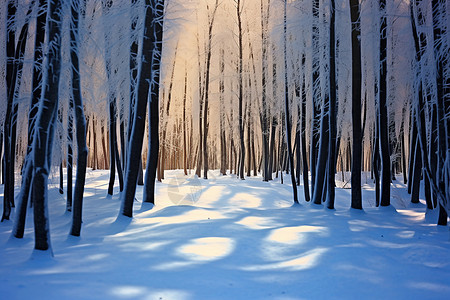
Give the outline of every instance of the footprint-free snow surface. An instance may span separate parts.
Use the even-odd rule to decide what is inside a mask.
[[[108,171],[91,171],[87,173],[81,237],[68,236],[71,224],[71,215],[65,211],[65,195],[60,195],[56,185],[58,178],[51,178],[53,184],[49,188],[49,211],[53,257],[47,252],[33,251],[34,238],[32,209],[28,211],[25,237],[19,240],[11,237],[12,220],[0,223],[0,299],[240,299],[450,299],[450,227],[436,226],[436,212],[427,214],[423,203],[411,205],[404,185],[395,180],[391,188],[392,206],[388,208],[374,208],[374,194],[370,179],[363,176],[363,211],[349,210],[351,190],[341,182],[336,190],[336,210],[330,210],[303,201],[303,186],[299,187],[300,205],[292,206],[291,186],[288,177],[282,185],[279,178],[271,182],[262,182],[259,176],[240,181],[234,176],[222,176],[217,172],[209,172],[209,180],[199,179],[192,175],[184,176],[182,171],[167,171],[165,181],[156,184],[156,206],[142,204],[142,186],[137,191],[133,219],[118,217],[120,205],[120,196],[117,186],[112,197],[107,197]],[[0,186],[0,199],[3,200],[3,186]]]

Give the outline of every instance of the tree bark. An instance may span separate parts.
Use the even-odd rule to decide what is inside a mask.
[[[239,170],[238,174],[240,179],[244,181],[244,172],[245,150],[244,138],[243,117],[243,39],[242,35],[243,35],[241,15],[241,0],[236,0],[236,6],[238,25],[238,47],[239,51],[238,70],[238,121],[239,129],[240,145]]]
[[[414,165],[412,166],[413,172],[412,182],[411,201],[413,203],[419,203],[419,202],[420,180],[422,167],[422,162],[420,152],[419,154],[420,148],[419,141],[417,140],[416,139]]]
[[[327,194],[327,207],[330,209],[334,209],[335,195],[335,184],[336,162],[336,129],[337,125],[336,116],[337,106],[336,83],[336,79],[335,42],[335,0],[331,0],[330,17],[330,59],[329,65],[330,69],[330,81],[329,85],[330,89],[329,110],[329,132],[328,155],[328,172],[327,177],[328,181],[327,185],[328,189]]]
[[[319,40],[319,20],[320,14],[319,12],[320,0],[314,0],[312,3],[312,51],[312,80],[311,87],[312,91],[311,95],[312,107],[311,128],[310,137],[310,159],[311,181],[311,198],[314,198],[315,189],[316,167],[318,151],[318,137],[320,110],[319,105],[320,93],[319,89],[320,85],[319,72],[319,47],[320,49]]]
[[[160,73],[162,46],[163,31],[164,11],[164,0],[150,0],[151,6],[153,10],[152,33],[154,39],[152,43],[151,70],[151,79],[149,105],[149,129],[150,133],[146,171],[144,181],[144,202],[155,203],[154,196],[155,186],[156,170],[158,162],[159,144],[159,99]]]
[[[444,21],[443,15],[445,10],[444,5],[445,5],[444,1],[438,0],[432,0],[432,14],[433,28],[434,50],[436,54],[435,60],[436,66],[436,87],[437,131],[437,153],[436,186],[437,192],[436,190],[439,206],[439,212],[438,225],[447,225],[448,214],[450,209],[448,203],[450,200],[445,195],[445,190],[448,183],[444,181],[446,171],[450,171],[443,168],[449,168],[444,163],[448,154],[448,143],[445,130],[446,124],[445,110],[444,103],[445,99],[444,88],[444,62],[443,53],[441,53],[442,45],[442,29],[445,25],[440,23]]]
[[[304,191],[305,201],[310,202],[309,183],[308,165],[307,158],[306,132],[306,87],[305,78],[306,74],[304,74],[302,80],[301,104],[301,116],[300,131],[301,147],[302,157],[302,161],[303,171],[302,169],[303,179]],[[302,54],[302,69],[304,69],[305,64],[306,60],[305,58],[305,54]]]
[[[80,0],[72,0],[71,11],[70,37],[71,39],[71,50],[70,50],[72,66],[72,89],[75,120],[77,145],[77,163],[76,178],[73,199],[73,204],[72,225],[70,234],[74,236],[79,236],[80,234],[82,222],[82,214],[83,196],[85,183],[87,163],[88,149],[86,143],[86,122],[81,91],[80,78],[80,73],[78,53],[79,31]]]
[[[48,160],[49,145],[38,141],[52,141],[52,137],[48,135],[53,131],[50,130],[56,120],[55,116],[58,108],[58,97],[61,60],[61,37],[60,30],[62,13],[61,12],[62,1],[50,1],[49,5],[47,21],[48,35],[48,42],[53,47],[48,47],[46,68],[44,78],[44,88],[39,107],[39,111],[36,123],[36,129],[33,146],[34,152],[34,176],[32,189],[33,193],[34,220],[35,232],[35,250],[51,250],[48,214],[48,195],[47,191],[49,170],[52,161]]]
[[[290,110],[288,82],[288,78],[287,49],[287,11],[286,13],[287,5],[287,0],[284,0],[284,65],[285,69],[284,76],[284,85],[285,91],[284,95],[285,113],[285,131],[287,151],[289,161],[291,180],[293,191],[293,199],[295,204],[299,204],[297,193],[297,188],[295,176],[294,171],[294,163],[292,150],[291,131],[292,133],[291,123]]]
[[[414,107],[415,119],[417,127],[417,138],[419,142],[421,151],[423,177],[424,181],[425,197],[427,205],[427,209],[433,209],[434,207],[431,199],[430,184],[432,179],[431,176],[428,151],[427,145],[424,105],[425,100],[423,93],[423,86],[422,81],[419,81],[416,92],[417,92],[417,96]],[[421,62],[422,51],[420,50],[426,48],[425,36],[419,36],[417,30],[414,17],[414,9],[415,3],[411,2],[410,4],[411,16],[411,23],[416,55],[416,63]],[[418,13],[419,24],[422,22],[421,12]]]
[[[182,122],[183,130],[183,164],[184,174],[188,176],[187,169],[187,147],[186,128],[186,109],[187,89],[187,69],[185,69],[184,87],[183,102],[183,114],[182,118],[183,118]]]
[[[219,4],[217,0],[215,2],[212,14],[208,17],[208,39],[206,51],[205,81],[204,92],[203,122],[203,165],[204,179],[208,178],[207,174],[209,166],[208,165],[208,144],[207,142],[209,125],[208,118],[209,93],[210,75],[210,69],[212,50],[212,42],[213,34],[212,36],[214,22],[217,9]]]
[[[379,113],[378,117],[379,127],[381,170],[381,180],[380,206],[389,206],[390,204],[391,167],[389,149],[388,113],[387,112],[387,28],[386,5],[386,0],[379,0],[379,9],[381,14],[380,39],[380,58],[379,91],[378,111]]]
[[[269,118],[266,87],[267,63],[268,61],[267,57],[268,39],[268,23],[270,11],[270,0],[268,0],[266,12],[264,10],[263,0],[261,0],[261,29],[262,49],[261,48],[262,55],[262,68],[261,81],[262,89],[261,108],[260,117],[262,136],[262,145],[263,175],[263,181],[267,181],[272,180],[272,175],[269,168],[269,160],[270,158],[269,147],[268,126]]]
[[[45,28],[47,12],[47,4],[45,0],[40,0],[39,3],[38,15],[36,21],[36,31],[34,47],[34,59],[32,85],[32,91],[30,107],[28,115],[28,137],[27,152],[22,173],[22,181],[21,190],[18,198],[18,202],[15,220],[14,219],[13,235],[17,238],[23,238],[24,232],[28,201],[30,197],[30,189],[32,184],[33,172],[33,165],[32,148],[34,135],[33,134],[35,126],[36,118],[38,111],[38,105],[42,88],[41,82],[42,78],[43,46],[45,35]]]
[[[352,152],[351,181],[351,208],[358,209],[362,209],[361,176],[361,154],[362,150],[361,131],[361,51],[361,47],[360,36],[361,32],[360,27],[360,8],[358,0],[349,0],[352,26],[351,38],[352,52],[352,137],[353,141]]]

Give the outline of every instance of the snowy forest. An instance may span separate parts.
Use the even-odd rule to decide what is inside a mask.
[[[382,237],[397,224],[403,230],[392,235],[390,250],[405,248],[392,246],[398,238],[421,239],[403,228],[414,228],[429,240],[418,255],[434,257],[438,263],[426,261],[425,268],[437,267],[442,274],[438,277],[431,268],[424,272],[438,281],[421,287],[425,297],[440,298],[450,290],[450,285],[440,279],[450,276],[448,224],[450,205],[450,6],[448,0],[30,0],[7,0],[0,8],[0,181],[2,256],[26,257],[33,250],[31,267],[53,270],[48,259],[61,253],[80,258],[100,250],[91,246],[93,233],[120,239],[146,230],[158,232],[158,226],[225,219],[230,213],[243,218],[236,224],[257,230],[285,231],[296,227],[294,234],[318,234],[317,240],[334,224],[359,224],[358,239],[364,239],[364,232]],[[236,243],[220,235],[209,237],[215,229],[188,229],[201,232],[195,242],[173,250],[189,252],[197,263],[227,257]],[[267,272],[280,269],[289,271],[310,270],[329,251],[312,243],[307,245],[316,252],[289,255],[289,260],[245,267],[238,272]],[[148,299],[240,299],[244,293],[216,294],[213,288],[204,290],[192,283],[190,293],[161,288]],[[244,282],[255,289],[250,299],[295,299],[301,295],[291,290],[291,298],[273,294],[244,276]],[[0,291],[19,298],[32,296],[30,286],[40,286],[38,277],[31,279],[28,288],[17,294],[4,283],[9,273],[1,271]],[[112,290],[111,298],[144,298],[150,287],[134,287]],[[204,269],[195,264],[180,266],[175,260],[168,269],[193,268],[198,279]],[[219,274],[243,276],[214,261]],[[145,248],[164,256],[165,241]],[[62,284],[51,297],[73,297]],[[80,294],[88,298],[105,297],[88,294],[97,287],[92,283]],[[76,265],[60,256],[59,263],[70,269]],[[244,249],[232,264],[246,263]],[[83,240],[91,251],[76,255]],[[306,299],[327,295],[311,290]],[[371,297],[394,295],[375,290]],[[18,271],[12,277],[25,281],[26,276]],[[153,239],[148,233],[134,242],[145,244],[143,237]],[[397,296],[408,298],[407,286]],[[353,246],[347,255],[361,255]],[[291,240],[282,252],[293,251]],[[312,276],[322,277],[325,266]],[[328,243],[335,246],[340,243],[337,237]],[[227,228],[224,220],[215,226]],[[205,248],[207,255],[195,247]],[[350,236],[347,243],[357,242]]]

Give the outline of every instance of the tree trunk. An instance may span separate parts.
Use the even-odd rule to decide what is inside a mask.
[[[372,158],[372,164],[373,172],[375,179],[375,203],[376,207],[378,207],[380,203],[380,176],[379,172],[380,158],[379,152],[380,147],[379,142],[380,144],[379,133],[379,126],[377,120],[375,126],[373,153]],[[378,113],[378,108],[377,110],[377,115]]]
[[[270,12],[270,0],[268,0],[266,12],[264,10],[263,0],[261,0],[261,27],[262,49],[261,48],[262,55],[262,66],[261,83],[262,87],[261,110],[262,110],[260,114],[262,135],[262,143],[263,177],[263,181],[267,181],[272,180],[272,175],[269,168],[269,164],[270,154],[269,149],[268,126],[269,118],[267,94],[266,89],[267,64],[268,62],[267,56],[268,40],[268,23]]]
[[[73,126],[74,104],[73,94],[69,99],[68,119],[68,123],[67,128],[68,126],[67,147],[67,181],[66,210],[71,212],[72,208],[72,193],[73,171]],[[72,15],[72,21],[75,22],[73,19],[76,16]],[[76,3],[72,3],[72,7],[74,5],[79,5]],[[72,90],[74,89],[73,82],[72,84]],[[71,43],[76,42],[73,40],[71,40]],[[72,60],[72,66],[74,63]],[[78,20],[78,15],[76,17]],[[72,49],[73,44],[71,44]],[[74,78],[71,79],[74,81]],[[71,0],[76,1],[78,0]],[[74,93],[74,91],[71,92]],[[73,78],[73,73],[72,76]]]
[[[28,116],[28,141],[27,152],[22,173],[22,184],[20,193],[18,199],[18,203],[15,220],[14,219],[13,235],[17,238],[23,238],[24,232],[28,200],[30,196],[30,189],[32,184],[33,172],[33,158],[31,154],[34,136],[33,134],[35,126],[36,118],[38,111],[38,105],[42,88],[41,82],[42,78],[42,73],[43,51],[42,46],[44,42],[45,34],[45,28],[47,12],[47,4],[45,0],[39,0],[39,12],[36,21],[36,31],[34,49],[34,60],[32,86],[32,92],[30,108]],[[2,139],[0,136],[0,142]]]
[[[142,150],[143,138],[145,129],[146,111],[147,98],[150,87],[150,80],[152,80],[152,61],[154,58],[153,50],[154,51],[153,45],[156,41],[154,39],[154,27],[153,23],[155,22],[149,0],[147,0],[144,25],[145,27],[142,45],[142,57],[138,81],[136,102],[132,128],[127,156],[125,188],[124,192],[121,197],[121,214],[128,217],[132,217],[133,213],[133,204],[135,196],[140,160],[135,158],[141,156]]]
[[[380,40],[380,58],[379,91],[378,111],[379,113],[378,117],[379,127],[381,170],[381,183],[380,206],[390,206],[390,197],[391,167],[389,151],[389,137],[388,124],[387,101],[387,31],[386,2],[385,0],[380,0],[379,4],[379,8],[381,15]]]
[[[303,179],[304,191],[305,201],[310,202],[309,184],[309,180],[308,167],[307,159],[306,130],[306,94],[305,73],[302,78],[301,109],[301,116],[300,135],[301,141],[302,163],[303,169],[302,171],[303,175]],[[304,69],[306,59],[305,58],[305,54],[302,54],[302,68]]]
[[[50,239],[48,213],[48,195],[47,191],[48,187],[48,176],[51,163],[48,159],[48,153],[50,150],[47,143],[39,143],[39,141],[53,141],[49,135],[51,127],[55,125],[55,117],[58,107],[58,91],[61,62],[61,36],[60,32],[61,20],[62,15],[61,10],[62,2],[58,1],[50,1],[49,6],[47,22],[48,34],[48,43],[53,47],[48,47],[45,77],[45,83],[43,93],[40,102],[39,112],[37,117],[35,134],[33,147],[34,151],[34,176],[32,189],[33,193],[34,220],[35,232],[35,250],[51,250]]]
[[[114,141],[116,137],[115,122],[115,111],[114,106],[115,108],[114,102],[110,100],[109,105],[109,159],[110,175],[108,187],[108,192],[106,192],[110,195],[113,195],[113,191],[115,179],[115,172],[116,174],[115,167],[116,164],[115,159],[115,152]]]
[[[238,120],[240,143],[240,152],[239,163],[239,170],[238,174],[240,179],[244,181],[244,173],[245,151],[244,137],[243,116],[243,55],[243,35],[241,15],[241,0],[236,0],[236,6],[238,25],[238,49],[239,53],[238,68]]]
[[[80,73],[78,53],[79,28],[80,0],[72,0],[71,11],[70,37],[71,41],[71,48],[70,50],[72,66],[72,91],[76,130],[77,148],[77,164],[76,177],[73,200],[73,206],[72,225],[70,234],[74,236],[79,236],[81,232],[83,196],[85,183],[87,163],[88,149],[86,143],[86,122],[82,98],[80,80]]]
[[[220,154],[221,158],[220,167],[220,172],[222,175],[226,175],[226,171],[227,169],[226,165],[227,161],[226,159],[227,155],[226,145],[225,120],[225,102],[224,104],[225,98],[225,72],[224,74],[225,68],[225,52],[223,48],[220,51],[220,62],[219,67],[220,71],[219,86],[219,100],[220,104],[219,109],[220,109],[219,114],[219,120],[220,142]]]
[[[312,113],[311,121],[310,144],[310,159],[311,181],[311,197],[314,199],[316,174],[316,167],[318,151],[318,137],[320,110],[319,105],[320,94],[319,63],[320,65],[319,56],[320,47],[319,40],[320,36],[319,27],[319,20],[320,14],[319,12],[320,0],[314,0],[312,3],[312,47],[313,51],[312,58],[312,82],[311,86],[312,92],[311,91]]]
[[[183,130],[183,163],[184,175],[188,175],[187,170],[187,148],[186,129],[186,108],[187,88],[187,69],[185,69],[184,89],[183,100],[183,114],[182,118],[183,118],[182,122]]]
[[[419,81],[417,89],[417,100],[415,101],[414,110],[417,129],[417,138],[420,144],[422,163],[423,167],[422,169],[424,176],[423,175],[424,182],[425,198],[427,205],[427,209],[433,209],[434,207],[431,199],[430,186],[431,176],[429,161],[428,162],[429,157],[428,153],[425,123],[424,100],[422,81]],[[421,49],[426,49],[426,42],[424,37],[418,35],[414,18],[414,8],[415,4],[411,1],[410,5],[411,19],[411,23],[414,41],[416,56],[416,63],[420,63],[422,54]],[[422,20],[421,13],[418,14],[419,24]]]
[[[297,188],[295,176],[294,171],[294,163],[292,149],[291,133],[292,131],[291,124],[290,109],[288,76],[287,51],[287,17],[286,13],[287,5],[287,0],[284,0],[284,65],[285,69],[284,76],[284,85],[285,91],[284,95],[285,113],[285,131],[287,151],[290,169],[291,180],[293,191],[293,199],[295,204],[299,204],[297,193]]]
[[[330,81],[329,85],[330,89],[329,110],[329,133],[328,156],[328,172],[327,177],[328,181],[327,185],[328,189],[327,194],[327,207],[334,210],[335,194],[336,153],[336,129],[337,125],[336,116],[337,107],[336,82],[335,39],[335,0],[331,0],[330,34],[330,71]]]
[[[18,107],[17,98],[19,93],[21,82],[24,56],[27,42],[28,31],[31,13],[34,5],[34,0],[29,5],[26,15],[24,25],[22,26],[16,48],[15,41],[15,32],[11,27],[7,32],[6,52],[7,58],[6,77],[7,99],[7,105],[4,126],[4,134],[5,166],[4,171],[5,175],[4,200],[4,209],[1,222],[5,219],[9,220],[11,210],[11,206],[15,208],[14,196],[15,174],[16,144],[16,134]],[[17,7],[16,1],[10,1],[8,4],[7,21],[13,26],[15,22],[14,20]]]
[[[152,44],[151,69],[151,84],[149,88],[150,90],[151,96],[149,100],[149,129],[150,133],[146,171],[144,181],[144,198],[143,202],[155,203],[154,198],[155,184],[156,170],[158,162],[159,144],[159,97],[161,56],[162,50],[163,25],[164,7],[164,0],[150,0],[152,11],[153,9],[152,29],[153,29],[151,33],[155,39]],[[147,94],[141,96],[147,98]]]
[[[361,131],[361,49],[360,35],[361,33],[360,26],[360,8],[358,0],[349,0],[352,26],[351,38],[352,50],[352,130],[353,146],[352,155],[351,178],[351,207],[355,209],[362,209],[361,176],[361,154],[362,150]]]
[[[415,144],[416,144],[417,136],[417,127],[415,117],[411,117],[411,121],[410,140],[409,157],[408,164],[409,168],[408,171],[408,177],[409,179],[407,183],[407,190],[409,194],[411,194],[412,182],[413,172],[413,168],[415,157],[415,151],[417,148]],[[410,114],[414,115],[414,110],[412,110]]]
[[[212,34],[215,16],[219,4],[217,0],[215,2],[212,14],[210,15],[210,19],[208,19],[209,24],[208,31],[208,39],[206,51],[205,81],[204,97],[203,118],[203,165],[204,179],[208,178],[207,174],[208,172],[208,146],[207,141],[209,125],[208,118],[209,93],[210,75],[210,69],[212,50]]]
[[[414,165],[412,166],[413,172],[412,183],[411,202],[414,203],[419,203],[419,202],[420,180],[422,167],[422,162],[420,152],[419,154],[420,148],[419,142],[417,139],[416,142],[415,149],[414,154],[415,152]]]
[[[119,178],[120,190],[121,192],[123,189],[123,178],[122,169],[118,152],[117,129],[117,114],[116,93],[113,91],[114,87],[110,85],[108,89],[109,113],[109,121],[108,125],[109,129],[110,173],[110,177],[108,189],[108,194],[113,196],[113,191],[115,179],[116,167],[117,169]],[[112,63],[110,46],[110,42],[111,34],[107,28],[105,35],[105,59],[106,75],[109,82],[112,75]],[[105,14],[109,13],[109,11],[112,5],[112,1],[106,0],[102,0],[102,9]]]
[[[127,137],[127,141],[125,151],[125,153],[128,153],[129,142],[130,142],[132,132],[134,115],[135,110],[136,94],[136,88],[138,72],[137,56],[138,54],[138,45],[137,38],[134,38],[131,43],[130,50],[130,61],[129,59],[130,67],[130,100],[128,122]],[[131,32],[134,32],[136,30],[137,22],[137,18],[133,17],[131,21]],[[136,5],[137,0],[131,0],[132,7]],[[128,159],[124,158],[124,169],[126,169],[126,163]],[[141,166],[142,169],[142,163]]]
[[[323,187],[326,183],[325,179],[326,173],[327,162],[329,158],[328,154],[329,150],[329,135],[328,131],[329,121],[328,112],[326,107],[329,106],[329,99],[326,95],[325,101],[322,106],[320,130],[319,147],[315,176],[315,181],[312,183],[314,187],[314,192],[312,195],[312,199],[313,203],[319,205],[323,202],[324,198],[323,191]]]
[[[203,118],[202,116],[204,96],[204,87],[202,79],[200,53],[200,48],[198,36],[197,37],[197,54],[198,72],[199,94],[199,112],[198,116],[199,120],[198,119],[199,132],[198,137],[199,141],[197,151],[197,157],[196,174],[199,178],[201,175],[202,162],[203,136],[203,130],[202,126],[203,122],[202,123]]]
[[[449,183],[444,180],[445,167],[444,163],[448,154],[448,143],[445,130],[446,122],[444,102],[446,97],[444,93],[444,59],[441,53],[443,34],[442,29],[445,25],[443,24],[445,11],[445,1],[439,0],[432,0],[432,14],[433,28],[434,50],[436,54],[435,60],[436,66],[436,87],[437,131],[437,158],[436,181],[436,193],[438,198],[439,208],[439,212],[438,225],[447,225],[449,210],[448,202],[450,201],[445,195],[445,188]]]

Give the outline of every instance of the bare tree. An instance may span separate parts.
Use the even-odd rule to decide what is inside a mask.
[[[49,6],[47,19],[48,41],[48,49],[46,54],[47,60],[44,77],[43,92],[39,104],[39,111],[37,116],[35,136],[33,146],[33,159],[34,177],[32,186],[34,214],[35,238],[35,249],[40,250],[51,250],[48,214],[48,179],[49,169],[51,164],[50,155],[53,140],[51,135],[55,132],[50,129],[55,126],[57,110],[58,110],[58,96],[61,61],[61,35],[62,1],[50,1]],[[48,143],[43,143],[38,141],[48,141]]]
[[[331,7],[330,8],[330,29],[329,52],[329,67],[330,71],[329,75],[330,79],[329,88],[329,119],[328,117],[329,125],[328,161],[327,188],[328,188],[327,195],[327,207],[330,209],[334,209],[335,195],[335,183],[336,161],[336,129],[337,125],[336,116],[337,105],[336,84],[336,76],[335,33],[335,23],[336,9],[335,0],[330,0]]]
[[[25,222],[28,200],[30,197],[30,189],[32,184],[33,170],[32,148],[34,135],[34,131],[39,100],[41,95],[42,87],[41,83],[42,79],[43,45],[45,36],[45,28],[47,12],[47,2],[44,0],[39,1],[38,15],[36,21],[36,31],[34,49],[34,57],[31,101],[28,117],[28,134],[27,153],[25,158],[22,176],[22,183],[20,193],[18,197],[18,206],[14,223],[13,234],[16,238],[23,238],[25,226]]]
[[[86,174],[88,150],[86,143],[86,121],[84,113],[83,99],[81,93],[79,60],[78,56],[79,30],[80,0],[72,0],[71,7],[71,17],[70,32],[71,48],[70,50],[72,66],[72,94],[76,129],[77,151],[77,164],[75,188],[74,189],[72,223],[70,234],[74,236],[79,236],[81,230],[83,197]]]
[[[218,0],[216,0],[211,13],[208,8],[208,32],[206,50],[206,58],[205,75],[204,88],[203,127],[203,144],[202,142],[203,150],[203,163],[204,179],[208,178],[207,174],[209,166],[208,165],[208,146],[207,142],[208,134],[208,130],[209,126],[208,119],[209,92],[210,76],[210,70],[212,50],[212,45],[214,22],[217,10],[219,4]]]
[[[239,127],[240,147],[239,170],[238,174],[240,179],[244,180],[244,172],[245,150],[244,139],[243,116],[243,40],[242,17],[242,9],[241,0],[236,0],[236,10],[238,25],[238,51],[239,55],[238,62],[238,121]]]
[[[15,207],[14,195],[15,175],[14,177],[16,155],[15,154],[16,150],[17,128],[17,122],[18,106],[17,99],[21,83],[24,55],[26,47],[28,31],[31,13],[35,2],[30,2],[26,15],[25,22],[21,29],[16,46],[15,41],[15,32],[12,26],[14,22],[17,5],[16,1],[10,1],[8,4],[7,23],[7,43],[6,47],[7,61],[6,75],[7,95],[7,108],[4,126],[5,170],[4,208],[1,221],[10,219],[11,207]]]
[[[283,38],[284,54],[284,66],[285,70],[284,75],[284,84],[285,92],[284,90],[285,118],[285,132],[287,148],[290,170],[291,179],[293,191],[293,199],[295,204],[299,204],[297,193],[297,186],[294,171],[294,161],[293,159],[291,135],[292,130],[290,112],[288,76],[287,51],[287,18],[286,14],[287,0],[284,0],[284,34]]]
[[[361,155],[362,151],[361,130],[361,50],[360,33],[361,35],[360,22],[360,5],[358,0],[349,0],[350,8],[350,13],[352,25],[351,37],[352,49],[352,138],[353,142],[352,153],[351,178],[351,207],[355,209],[362,209],[361,176]]]
[[[385,10],[386,8],[386,0],[379,0],[379,7],[381,15],[380,38],[380,63],[379,86],[378,115],[379,141],[381,164],[381,181],[380,206],[390,206],[390,197],[391,167],[389,151],[388,115],[386,102],[387,98],[387,19]]]
[[[146,47],[152,52],[148,53],[151,66],[146,67],[151,68],[151,81],[149,88],[150,96],[148,100],[149,104],[149,131],[150,131],[146,172],[144,180],[144,202],[154,203],[154,194],[156,171],[158,161],[159,143],[159,99],[160,77],[162,47],[163,31],[164,11],[165,7],[164,0],[151,0],[149,3],[152,10],[151,20],[148,20],[147,17],[150,17],[150,12],[146,9],[146,28],[150,28],[150,32],[146,33],[150,35],[150,39],[151,44]],[[127,213],[131,214],[131,204],[128,204]],[[147,98],[147,93],[142,92],[142,97]],[[145,80],[144,77],[141,77],[143,85]],[[141,64],[141,72],[144,67]],[[132,201],[131,197],[128,201]]]

